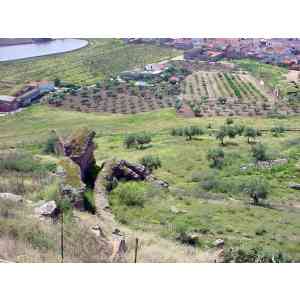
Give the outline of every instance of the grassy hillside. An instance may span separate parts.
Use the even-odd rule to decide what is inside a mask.
[[[74,52],[32,59],[28,59],[19,61],[0,63],[0,72],[1,76],[0,87],[0,94],[7,93],[9,88],[3,83],[11,82],[15,84],[23,83],[29,80],[52,79],[59,78],[69,82],[83,84],[92,84],[98,81],[117,74],[121,71],[144,65],[148,63],[156,62],[170,58],[181,53],[176,50],[164,48],[152,45],[128,45],[117,39],[90,39],[87,47]]]
[[[42,154],[42,149],[51,129],[56,129],[62,133],[84,126],[92,128],[97,132],[96,141],[97,145],[96,156],[98,162],[105,159],[115,157],[136,161],[149,154],[159,156],[163,167],[154,171],[154,175],[169,182],[171,191],[158,190],[144,183],[122,183],[111,193],[110,198],[113,211],[118,221],[132,230],[149,231],[168,239],[175,240],[184,233],[194,232],[200,237],[198,245],[203,250],[213,249],[213,241],[219,238],[224,239],[226,248],[233,247],[243,248],[260,247],[271,253],[280,251],[299,261],[300,243],[299,192],[287,187],[290,182],[300,182],[299,175],[300,141],[298,132],[286,132],[277,137],[268,132],[256,139],[266,145],[272,158],[288,158],[288,163],[268,169],[249,168],[245,171],[241,167],[253,163],[251,151],[254,144],[248,144],[246,137],[238,137],[234,139],[225,138],[225,144],[222,148],[225,154],[224,164],[221,169],[212,168],[207,158],[208,151],[212,148],[219,147],[219,141],[215,140],[214,131],[225,123],[225,118],[201,118],[185,119],[177,117],[174,110],[169,109],[130,116],[88,114],[77,112],[69,112],[38,105],[32,107],[17,115],[1,118],[0,128],[1,136],[0,142],[2,150],[16,146],[34,154]],[[235,117],[234,124],[253,126],[259,129],[269,129],[275,126],[283,126],[287,128],[300,128],[300,118],[286,118],[282,119]],[[241,188],[254,178],[258,178],[269,185],[269,193],[264,206],[255,206],[250,204],[250,198]],[[152,143],[142,150],[126,149],[123,144],[124,138],[129,132],[148,131],[152,136]],[[170,129],[189,125],[201,126],[206,134],[187,142],[184,137],[170,135]],[[128,205],[124,200],[125,194],[142,205]]]

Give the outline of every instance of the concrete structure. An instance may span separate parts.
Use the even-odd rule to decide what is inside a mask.
[[[21,107],[29,106],[32,102],[46,93],[55,90],[54,83],[46,81],[40,81],[38,82],[32,82],[26,85],[11,96],[0,96],[0,112],[8,112],[13,111]]]

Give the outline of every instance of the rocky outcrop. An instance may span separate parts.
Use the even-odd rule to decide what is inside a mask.
[[[103,163],[100,171],[95,182],[95,189],[94,187],[96,209],[99,210],[107,209],[109,205],[107,194],[110,191],[117,185],[119,180],[141,180],[150,182],[157,187],[168,188],[168,183],[162,180],[155,178],[148,169],[144,166],[140,164],[129,162],[126,160],[111,159],[113,160],[108,160]]]
[[[60,185],[60,194],[63,199],[68,199],[72,206],[78,209],[84,209],[84,193],[87,186],[82,182],[81,178],[81,174],[80,167],[76,164],[68,157],[62,159],[59,163],[60,168],[59,169],[59,175],[62,179]]]
[[[0,202],[1,200],[8,201],[18,203],[20,203],[24,201],[23,197],[19,195],[17,195],[10,193],[0,193]]]
[[[79,129],[76,133],[71,135],[64,144],[64,154],[68,157],[80,167],[81,173],[81,178],[83,182],[87,182],[96,166],[96,162],[94,156],[94,150],[96,149],[96,145],[94,144],[93,140],[96,134],[95,132],[87,129]]]

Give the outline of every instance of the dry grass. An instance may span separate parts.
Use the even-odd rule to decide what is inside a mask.
[[[129,263],[134,261],[135,243],[136,236],[139,240],[138,257],[137,261],[140,263],[203,263],[214,262],[217,254],[213,251],[209,252],[205,252],[197,247],[188,246],[180,244],[176,242],[170,240],[164,239],[154,234],[149,232],[137,231],[131,231],[127,228],[123,228],[126,233],[127,237],[126,241],[128,249],[126,255],[126,259]]]

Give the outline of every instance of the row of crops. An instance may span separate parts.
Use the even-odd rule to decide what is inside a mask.
[[[220,97],[224,97],[235,98],[242,102],[267,102],[268,100],[266,94],[259,89],[246,75],[242,75],[233,73],[225,72],[198,72],[189,76],[183,83],[182,90],[184,95],[186,99],[191,100],[195,100],[200,98],[209,99],[209,98],[216,99]]]

